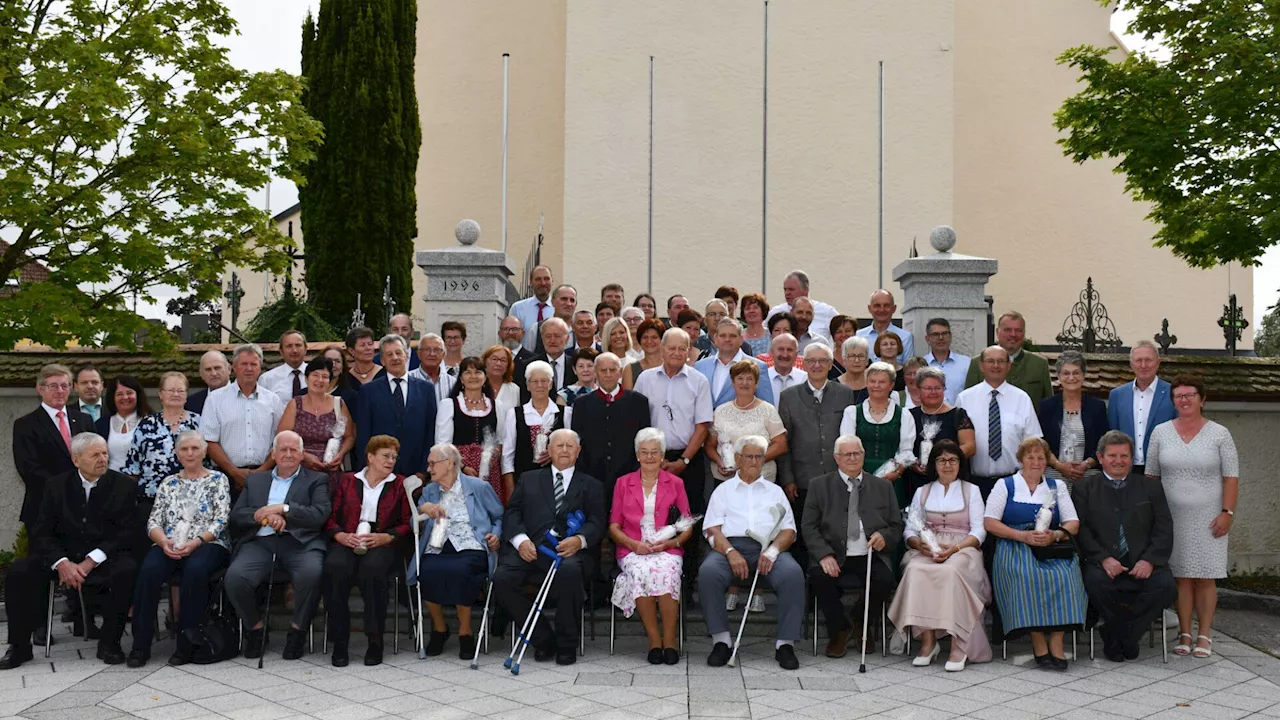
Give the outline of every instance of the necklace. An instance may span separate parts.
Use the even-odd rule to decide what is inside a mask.
[[[746,406],[739,405],[737,398],[734,399],[734,404],[737,409],[742,410],[747,410],[751,409],[755,402],[756,398],[752,397],[748,402]]]
[[[351,372],[362,380],[366,379],[372,374],[373,370],[372,364],[371,363],[369,369],[363,372],[359,370],[358,364],[353,364]]]
[[[474,400],[471,398],[464,395],[465,402],[468,408],[482,408],[486,406],[486,399],[482,396],[479,398]]]
[[[889,408],[889,404],[887,402],[884,408],[877,410],[868,400],[868,406],[869,412],[872,416],[877,418],[882,417],[888,412]]]

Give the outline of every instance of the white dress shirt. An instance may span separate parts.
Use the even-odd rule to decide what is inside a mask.
[[[734,356],[726,363],[721,360],[718,352],[713,356],[715,361],[711,383],[711,394],[713,398],[718,397],[724,386],[730,379],[730,369],[732,365],[749,357],[740,348]]]
[[[1134,434],[1134,465],[1145,465],[1145,453],[1143,440],[1146,436],[1146,428],[1148,417],[1154,402],[1155,392],[1157,383],[1154,379],[1145,390],[1139,390],[1135,381],[1133,385],[1133,397],[1132,406]]]
[[[841,436],[848,435],[857,435],[857,411],[860,406],[867,422],[876,425],[886,424],[892,420],[896,405],[890,401],[887,412],[881,420],[877,420],[870,414],[870,400],[866,399],[859,405],[850,405],[844,409],[839,432]],[[916,433],[914,420],[908,411],[904,408],[901,412],[898,449],[894,454],[893,459],[903,466],[908,466],[914,462],[914,456],[913,452]],[[872,468],[873,473],[878,469]]]
[[[107,557],[104,551],[99,548],[95,548],[85,556],[91,559],[97,564],[103,563]],[[90,482],[80,473],[81,480],[86,502],[87,503],[91,492],[96,485],[96,481]],[[62,562],[70,560],[64,556],[52,564],[51,568],[55,570]],[[49,406],[45,406],[47,410]]]
[[[773,394],[775,401],[775,405],[780,403],[781,395],[782,391],[788,388],[797,386],[807,381],[807,373],[797,367],[793,366],[789,374],[783,375],[774,367],[769,367],[767,370],[769,382],[772,384]]]
[[[982,477],[1003,477],[1013,474],[1018,468],[1016,453],[1019,443],[1030,437],[1044,437],[1036,413],[1028,394],[1007,382],[1001,384],[998,389],[997,403],[1000,409],[1002,455],[998,461],[993,461],[989,454],[989,406],[993,387],[985,381],[961,392],[955,405],[966,410],[974,426],[976,445],[976,453],[970,460],[973,474]]]
[[[960,490],[962,482],[958,480],[951,482],[950,488],[945,488],[939,481],[934,481],[916,491],[909,507],[923,512],[953,512],[963,510],[965,503],[965,499]],[[985,509],[979,488],[971,483],[963,483],[968,490],[969,535],[974,536],[981,545],[985,540],[984,515]],[[904,532],[904,543],[907,538],[918,537],[918,533],[909,523]],[[928,489],[928,501],[921,507],[921,500]]]
[[[972,358],[952,351],[946,359],[942,361],[937,360],[931,351],[924,358],[929,366],[942,370],[946,378],[944,394],[947,403],[954,405],[960,393],[965,389],[964,385]]]
[[[554,480],[557,473],[562,474],[562,486],[567,499],[568,493],[575,469],[573,465],[563,469],[558,469],[553,465],[548,468],[552,474],[554,489]],[[525,533],[519,533],[510,540],[512,546],[518,550],[524,542],[533,540]],[[584,535],[579,534],[573,537],[579,538],[582,543],[582,548],[585,549],[587,545],[587,541]]]
[[[1013,475],[1014,493],[1013,502],[1043,505],[1044,501],[1049,498],[1049,479],[1045,478],[1038,484],[1034,493],[1028,489],[1026,481],[1020,472]],[[1055,494],[1058,513],[1059,523],[1077,521],[1079,517],[1073,503],[1067,481],[1053,480],[1057,490]],[[1005,482],[1001,480],[996,482],[988,496],[984,517],[1000,520],[1003,516],[1007,504],[1009,500]]]
[[[846,557],[860,557],[868,554],[869,548],[863,524],[859,516],[857,532],[850,526],[846,540]],[[842,471],[838,470],[839,476],[845,484],[847,490],[851,495],[855,490],[855,481]],[[861,472],[857,477],[857,484],[861,484],[864,478]]]
[[[720,484],[711,495],[703,521],[704,532],[710,541],[712,528],[719,527],[726,538],[746,537],[749,531],[764,538],[773,527],[774,519],[769,511],[779,504],[786,510],[779,530],[797,530],[790,503],[781,487],[760,478],[749,484],[742,481],[737,473],[733,477]]]
[[[260,467],[268,457],[283,410],[283,405],[276,394],[258,384],[248,397],[242,393],[238,382],[233,382],[208,394],[201,418],[200,430],[207,442],[219,442],[233,467]]]
[[[263,373],[259,378],[259,385],[271,391],[286,404],[293,396],[293,373],[297,371],[301,389],[306,393],[307,387],[305,371],[307,363],[303,362],[296,369],[284,363]]]
[[[42,402],[41,406],[48,415],[53,423],[55,428],[59,428],[59,423],[57,415],[60,412],[64,413],[64,420],[66,421],[68,429],[70,429],[69,416],[69,410],[65,407],[62,409],[57,409]]]
[[[665,433],[667,450],[685,449],[692,438],[698,424],[711,423],[714,418],[709,382],[704,375],[686,364],[672,377],[668,376],[663,365],[643,371],[632,389],[648,399],[651,416],[651,426],[661,430]]]
[[[907,359],[914,356],[914,336],[899,325],[890,322],[888,330],[892,330],[899,338],[902,344],[902,352],[898,357],[899,366]],[[875,362],[879,360],[874,351],[875,342],[880,333],[875,328],[873,323],[857,330],[856,335],[867,340],[869,348],[869,362]]]
[[[539,305],[543,308],[543,321],[554,316],[554,309],[550,302],[540,301],[534,296],[517,301],[510,307],[509,314],[518,318],[525,332],[522,344],[525,349],[531,352],[535,350],[537,341]]]
[[[809,298],[814,308],[814,318],[810,327],[810,332],[829,339],[829,330],[831,321],[839,312],[832,306],[824,302]],[[766,321],[774,315],[780,312],[789,312],[793,310],[791,304],[785,302],[778,305],[773,306],[766,317]]]
[[[395,478],[395,473],[390,473],[381,481],[372,487],[368,485],[366,473],[367,469],[363,469],[356,474],[362,490],[362,499],[360,520],[367,522],[372,526],[376,524],[378,505],[385,484]]]
[[[515,434],[517,425],[515,412],[519,411],[523,413],[526,424],[530,426],[539,425],[545,428],[550,428],[561,409],[555,402],[549,401],[546,410],[540,413],[536,410],[531,401],[522,406],[509,409],[505,415],[501,437],[511,440],[502,442],[502,463],[501,470],[503,474],[515,472],[514,464],[518,439]]]

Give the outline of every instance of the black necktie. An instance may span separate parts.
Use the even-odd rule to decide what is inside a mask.
[[[305,393],[301,381],[301,370],[295,369],[291,371],[293,376],[292,383],[292,394],[294,398]]]
[[[395,386],[393,390],[393,397],[398,415],[403,415],[405,407],[405,401],[403,389],[401,384],[404,380],[401,378],[393,378],[393,382]]]

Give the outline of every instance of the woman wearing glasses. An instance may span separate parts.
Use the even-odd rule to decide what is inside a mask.
[[[911,495],[934,478],[926,467],[930,453],[930,448],[945,440],[956,443],[962,452],[961,477],[968,477],[967,459],[976,452],[976,439],[973,424],[964,408],[953,407],[945,401],[946,377],[942,370],[935,367],[924,367],[916,371],[916,382],[921,404],[910,409],[910,421],[914,424],[916,435],[913,447],[913,455],[918,459],[906,470],[906,492]]]

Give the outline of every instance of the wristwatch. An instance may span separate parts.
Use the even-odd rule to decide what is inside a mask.
[[[682,455],[679,459],[687,466],[691,464],[691,459],[687,457],[683,456]]]

